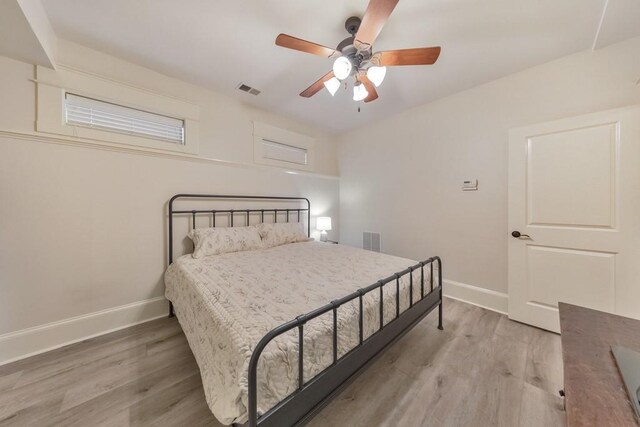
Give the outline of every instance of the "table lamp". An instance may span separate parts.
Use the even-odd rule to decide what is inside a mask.
[[[317,220],[316,224],[316,228],[321,231],[320,240],[320,241],[325,242],[327,241],[327,231],[332,229],[331,221],[331,217],[318,217]]]

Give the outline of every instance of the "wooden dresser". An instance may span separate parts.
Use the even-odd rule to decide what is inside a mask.
[[[640,352],[640,321],[564,303],[559,304],[564,371],[565,408],[568,426],[614,426],[618,427],[639,425],[611,350],[611,345],[621,345],[633,350]]]

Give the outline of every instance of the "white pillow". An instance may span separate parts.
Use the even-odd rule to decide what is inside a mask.
[[[264,248],[268,248],[290,243],[303,242],[311,240],[309,239],[304,231],[303,224],[290,222],[291,223],[263,223],[256,225],[263,242]]]
[[[187,236],[194,241],[194,247],[193,258],[201,258],[207,256],[233,252],[261,249],[263,246],[260,234],[255,226],[248,226],[244,227],[197,228],[191,231]]]

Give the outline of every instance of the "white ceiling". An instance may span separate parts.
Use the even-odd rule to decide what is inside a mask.
[[[608,0],[605,12],[602,17],[601,24],[594,41],[593,48],[596,49],[636,36],[640,35],[640,0]]]
[[[333,47],[348,35],[342,24],[351,15],[363,16],[368,0],[329,1],[323,0],[181,0],[42,0],[52,25],[58,36],[119,57],[174,77],[219,91],[254,105],[306,121],[332,132],[351,129],[407,109],[544,62],[595,46],[599,47],[640,34],[640,14],[629,15],[623,12],[640,0],[608,0],[609,6],[616,13],[603,19],[606,0],[401,0],[374,46],[374,51],[381,50],[440,45],[443,49],[439,61],[433,66],[389,68],[376,102],[363,105],[359,114],[349,92],[341,91],[333,98],[324,90],[309,99],[299,97],[298,93],[332,68],[331,60],[274,46],[274,39],[281,32]],[[263,91],[258,97],[235,90],[240,81]],[[606,35],[606,40],[596,40],[597,33]]]

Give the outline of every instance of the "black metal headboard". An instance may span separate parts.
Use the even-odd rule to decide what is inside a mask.
[[[227,225],[233,227],[234,225],[234,216],[239,215],[243,215],[246,221],[245,224],[249,224],[251,214],[260,215],[260,222],[264,222],[265,217],[265,213],[273,215],[274,222],[278,223],[278,214],[283,213],[286,217],[286,222],[290,222],[290,216],[297,222],[301,222],[302,214],[306,212],[307,222],[307,234],[310,238],[310,217],[311,213],[309,199],[300,197],[264,196],[232,195],[185,194],[177,194],[170,199],[168,206],[168,231],[169,245],[168,256],[169,266],[173,261],[174,236],[173,223],[174,216],[179,215],[190,215],[192,220],[192,227],[196,229],[196,216],[209,216],[212,220],[212,226],[216,227],[216,215],[226,215],[228,219]],[[285,208],[281,207],[275,208],[225,209],[184,209],[174,210],[174,202],[179,199],[191,199],[215,201],[254,201],[261,202],[278,201],[293,201],[306,202],[307,208]]]

